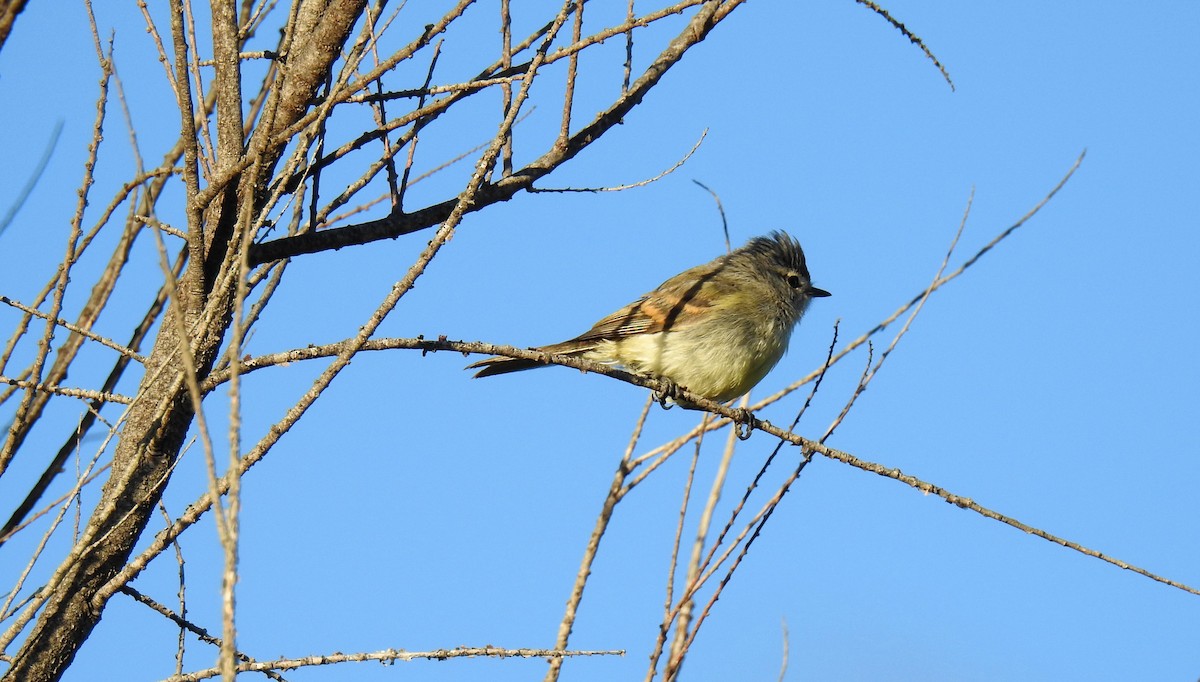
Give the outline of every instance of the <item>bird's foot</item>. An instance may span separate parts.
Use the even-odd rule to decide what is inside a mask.
[[[679,402],[681,393],[681,387],[670,379],[663,377],[659,377],[661,389],[653,392],[653,397],[660,405],[664,410],[669,409]]]
[[[733,415],[732,418],[736,437],[740,440],[748,440],[752,434],[757,420],[749,410],[741,407],[732,408]]]

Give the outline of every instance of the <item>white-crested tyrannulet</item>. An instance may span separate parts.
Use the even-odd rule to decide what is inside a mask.
[[[672,277],[651,292],[596,323],[589,331],[570,340],[537,348],[542,351],[623,366],[629,370],[664,379],[704,397],[723,402],[748,392],[775,366],[787,349],[791,334],[813,297],[830,296],[829,292],[812,286],[801,245],[790,235],[778,231],[764,237],[756,237],[737,250]],[[468,366],[480,369],[476,378],[546,366],[536,361],[495,356]]]

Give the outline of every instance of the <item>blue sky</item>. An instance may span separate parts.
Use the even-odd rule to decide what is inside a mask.
[[[676,162],[707,129],[707,140],[681,170],[650,186],[619,193],[524,196],[469,218],[379,335],[447,337],[528,346],[567,339],[673,274],[718,255],[725,247],[713,203],[692,178],[720,193],[734,242],[781,228],[802,240],[815,284],[834,293],[812,304],[784,359],[754,394],[765,396],[821,365],[837,320],[843,343],[869,329],[931,281],[974,190],[974,203],[952,268],[1033,207],[1088,150],[1074,179],[1030,223],[931,300],[829,445],[922,478],[1016,519],[1181,582],[1200,587],[1197,317],[1200,66],[1200,4],[887,3],[890,12],[923,38],[949,70],[956,92],[898,31],[854,2],[812,3],[748,3],[688,55],[620,128],[575,159],[548,186],[618,185],[651,177]],[[459,354],[397,352],[360,355],[298,427],[244,481],[239,647],[259,658],[398,648],[416,650],[463,645],[550,647],[588,534],[645,396],[642,389],[560,368],[474,381]],[[1200,599],[980,517],[886,479],[817,457],[789,493],[702,630],[684,672],[691,680],[776,679],[785,619],[790,633],[789,679],[1055,680],[1196,679],[1200,666]],[[0,241],[0,294],[30,300],[61,253],[94,109],[96,70],[82,11],[32,2],[0,58],[0,102],[0,126],[10,161],[0,166],[0,207],[10,204],[58,119],[67,124],[46,178]],[[655,633],[688,452],[662,468],[618,507],[583,603],[572,647],[629,650],[624,658],[568,661],[566,681],[640,678]],[[429,238],[422,235],[298,259],[247,349],[258,354],[345,338],[360,326]],[[171,673],[174,634],[156,615],[118,595],[67,678],[82,681],[120,670],[126,679],[157,679]],[[176,128],[163,78],[133,9],[106,8],[143,148],[155,163]],[[507,660],[353,666],[288,674],[287,679],[537,679],[544,663]],[[313,362],[249,376],[246,440],[253,440],[303,392],[324,365]],[[184,535],[190,614],[219,631],[219,552],[210,521]],[[798,433],[818,437],[852,392],[866,357],[858,353],[831,371]],[[198,449],[185,454],[166,502],[176,515],[205,489]],[[97,205],[130,173],[122,123],[112,111],[109,165],[101,167]],[[738,447],[725,510],[774,443],[760,432]],[[694,426],[698,413],[653,409],[640,452]],[[166,556],[135,584],[163,602],[174,601],[176,567]],[[429,164],[463,144],[449,124],[428,134]],[[438,199],[460,182],[468,167],[431,180],[412,201]],[[724,439],[713,438],[701,458],[699,481],[710,479]],[[803,400],[794,396],[759,415],[787,424]],[[471,44],[447,45],[446,70],[469,63]],[[214,652],[192,643],[187,668],[210,666]],[[558,111],[547,103],[524,126],[554,125]],[[9,543],[0,564],[11,575],[19,545]],[[577,104],[588,118],[611,91]],[[119,310],[105,330],[124,336]],[[0,497],[13,499],[17,485],[5,480]],[[55,50],[36,47],[53,30]],[[477,6],[481,32],[492,15]]]

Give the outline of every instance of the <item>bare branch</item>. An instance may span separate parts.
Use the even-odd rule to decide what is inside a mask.
[[[91,390],[48,385],[31,381],[15,379],[0,375],[0,383],[48,395],[58,395],[95,401],[102,403],[110,403],[129,404],[133,402],[132,398],[122,395]]]
[[[61,318],[50,320],[49,316],[39,310],[24,305],[5,296],[0,295],[0,303],[8,305],[40,319],[51,321],[55,324],[116,351],[130,359],[140,363],[145,361],[144,357],[132,350]]]
[[[513,649],[486,646],[482,647],[463,647],[417,652],[411,652],[400,649],[390,649],[377,652],[353,654],[340,653],[317,655],[301,658],[237,664],[235,672],[258,672],[291,670],[307,667],[357,662],[381,662],[385,663],[406,662],[423,659],[441,661],[459,658],[493,657],[498,658],[548,658],[556,660],[566,657],[624,656],[625,650],[575,650],[567,651],[527,648]],[[220,673],[215,667],[190,674],[168,677],[163,682],[196,682],[218,676]]]
[[[632,86],[589,124],[564,141],[557,143],[540,157],[512,175],[480,188],[474,202],[467,210],[473,212],[493,204],[506,201],[572,158],[622,120],[681,58],[690,48],[704,39],[716,24],[744,0],[729,0],[724,3],[711,3],[702,7],[674,40],[647,68]],[[457,204],[457,199],[450,199],[411,213],[393,213],[382,219],[320,232],[310,232],[255,245],[251,250],[250,262],[255,265],[269,261],[391,238],[428,228],[446,220]],[[530,76],[537,70],[531,67]]]
[[[619,463],[597,519],[589,538],[558,629],[554,650],[566,650],[588,579],[597,556],[602,538],[607,530],[616,506],[624,495],[624,483],[631,470],[630,459],[643,431],[648,414],[653,403],[653,397],[649,396],[645,403],[632,432],[623,456]],[[560,673],[562,664],[560,659],[552,659],[544,677],[545,682],[556,682]]]
[[[940,72],[952,91],[956,90],[955,86],[948,72],[938,59],[925,44],[921,38],[917,36],[902,23],[897,20],[885,9],[872,0],[855,0],[860,4],[864,5],[882,17],[898,30],[915,45],[920,48],[925,55]]]
[[[223,644],[221,639],[212,635],[208,631],[175,613],[165,606],[130,586],[123,586],[120,591],[140,603],[163,616],[180,627],[181,631],[190,632],[203,642],[219,647]],[[259,670],[271,679],[280,680],[284,679],[273,669]],[[236,655],[239,661],[249,664],[257,663],[254,659],[239,651]],[[183,677],[180,673],[174,677],[178,679]]]

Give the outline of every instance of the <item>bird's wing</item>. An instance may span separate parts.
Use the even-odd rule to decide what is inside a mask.
[[[712,307],[714,301],[712,278],[719,270],[719,263],[708,263],[691,269],[672,277],[653,291],[599,321],[589,331],[563,344],[588,343],[605,340],[616,340],[633,335],[657,333],[686,326],[706,309]]]

